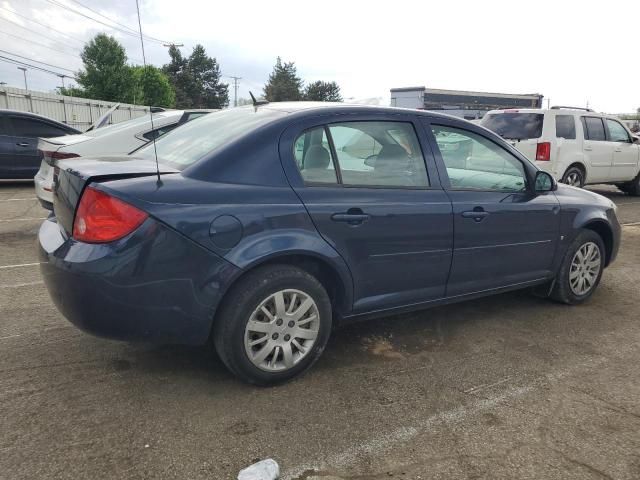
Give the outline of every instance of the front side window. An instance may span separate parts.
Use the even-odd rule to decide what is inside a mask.
[[[524,166],[521,161],[485,137],[469,131],[446,126],[432,125],[432,130],[445,165],[452,188],[488,191],[513,192],[525,191],[527,184]]]
[[[606,141],[606,136],[604,126],[601,118],[595,117],[582,117],[583,125],[585,128],[585,139],[597,141]]]
[[[573,115],[556,115],[555,119],[556,129],[556,138],[572,139],[576,139],[575,119]]]
[[[334,145],[343,184],[355,186],[405,187],[425,187],[429,186],[425,164],[415,131],[411,123],[397,122],[367,121],[369,122],[348,122],[329,125],[329,131]]]
[[[609,131],[610,137],[610,141],[615,142],[621,142],[630,143],[630,139],[628,134],[625,128],[618,122],[610,119],[606,119],[607,125]]]

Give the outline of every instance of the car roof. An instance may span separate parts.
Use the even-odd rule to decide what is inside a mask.
[[[69,129],[78,130],[71,126],[45,116],[37,114],[30,112],[8,109],[0,109],[0,115],[12,115],[19,116],[41,120],[59,125]]]
[[[463,120],[458,117],[427,110],[371,105],[353,104],[338,102],[320,102],[298,101],[296,102],[272,102],[261,104],[252,108],[269,109],[279,111],[289,114],[311,114],[315,113],[322,114],[347,114],[351,113],[366,114],[378,114],[382,113],[393,114],[408,114],[447,119]],[[237,107],[240,108],[248,108],[246,107]]]

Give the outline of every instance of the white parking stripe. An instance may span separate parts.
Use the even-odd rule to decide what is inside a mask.
[[[35,266],[40,264],[43,262],[36,262],[34,263],[28,263],[20,264],[8,265],[0,266],[0,270],[1,269],[17,268],[22,267]]]
[[[23,218],[11,219],[4,220],[0,220],[0,222],[10,222],[27,221],[40,220],[44,220],[48,217],[27,217]]]
[[[22,336],[22,334],[16,334],[7,336],[3,337],[0,337],[0,340],[11,339],[9,338],[14,338]]]
[[[42,281],[33,281],[35,282],[30,282],[14,284],[10,284],[0,285],[0,289],[5,288],[15,288],[29,286],[39,285],[45,283]]]
[[[0,202],[22,201],[37,201],[37,197],[30,197],[26,198],[16,198],[4,199],[0,199]]]

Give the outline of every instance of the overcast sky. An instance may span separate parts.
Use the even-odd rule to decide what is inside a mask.
[[[551,1],[522,2],[506,1],[370,1],[324,0],[320,2],[247,0],[226,1],[198,0],[141,0],[143,33],[160,39],[184,44],[183,53],[187,56],[195,44],[202,43],[209,55],[217,58],[225,75],[241,76],[240,97],[247,97],[249,90],[260,94],[277,56],[294,62],[303,81],[337,80],[346,99],[379,97],[388,105],[390,88],[423,85],[427,87],[511,93],[541,93],[554,104],[584,106],[588,100],[590,106],[604,112],[628,112],[640,107],[640,13],[637,2],[612,0],[604,3]],[[130,62],[141,63],[142,57],[139,40],[78,15],[56,4],[62,4],[108,23],[110,22],[83,8],[83,4],[124,25],[137,28],[134,0],[0,0],[0,49],[71,70],[82,68],[78,55],[85,40],[100,32],[109,32],[125,45]],[[30,88],[48,92],[60,84],[59,77],[29,69],[27,73]],[[22,74],[15,65],[0,61],[0,80],[18,88],[24,85]],[[149,41],[145,44],[148,62],[160,66],[168,61],[167,48]],[[44,26],[63,32],[66,37]]]

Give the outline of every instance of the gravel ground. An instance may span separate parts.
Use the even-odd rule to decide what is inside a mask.
[[[88,336],[67,323],[52,305],[39,274],[35,244],[38,226],[46,212],[36,202],[32,185],[0,184],[0,479],[158,478],[163,479],[228,479],[256,459],[272,457],[279,462],[285,479],[414,479],[463,478],[640,479],[640,306],[640,198],[626,197],[610,187],[595,188],[619,204],[619,217],[626,224],[618,262],[605,271],[601,286],[588,304],[569,308],[519,292],[344,327],[333,336],[324,355],[311,372],[285,386],[267,389],[255,388],[237,382],[208,348],[154,347],[114,342]]]

